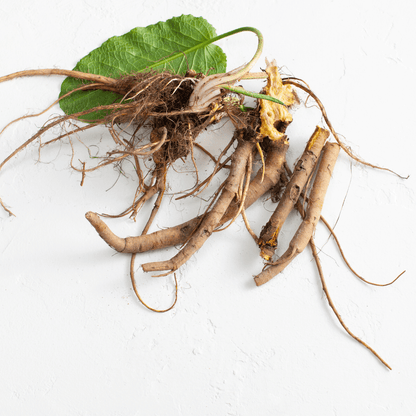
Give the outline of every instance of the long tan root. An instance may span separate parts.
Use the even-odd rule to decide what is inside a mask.
[[[254,279],[257,286],[264,284],[279,273],[300,253],[305,249],[312,236],[320,217],[326,193],[339,152],[340,146],[336,143],[327,143],[324,148],[322,156],[309,199],[305,217],[290,243],[287,250],[276,262],[270,263],[270,267],[268,267]]]
[[[264,99],[250,114],[240,111],[239,107],[224,99],[226,94],[221,89],[243,77],[248,79],[254,76],[246,73],[253,65],[261,51],[259,37],[259,46],[255,56],[248,65],[225,74],[217,74],[198,81],[195,77],[150,71],[113,78],[93,74],[56,69],[32,70],[17,72],[0,78],[0,83],[23,76],[43,76],[56,75],[67,76],[85,81],[81,86],[59,98],[56,103],[72,94],[90,90],[111,91],[119,97],[109,105],[102,105],[80,112],[51,119],[33,136],[7,157],[0,165],[0,171],[8,161],[54,126],[69,123],[73,129],[39,146],[39,151],[44,146],[99,125],[105,125],[114,141],[114,148],[101,158],[97,166],[89,168],[80,160],[82,168],[73,166],[75,154],[72,146],[71,168],[82,173],[81,185],[83,185],[86,173],[111,164],[120,165],[127,157],[135,166],[139,183],[131,206],[114,218],[129,214],[135,218],[141,207],[153,197],[158,196],[141,236],[122,238],[115,235],[96,213],[87,212],[86,217],[104,241],[118,252],[131,253],[130,274],[133,289],[140,302],[147,308],[155,312],[167,312],[175,306],[178,298],[178,282],[174,273],[175,299],[168,309],[155,309],[144,302],[137,288],[134,268],[136,253],[182,244],[182,248],[171,260],[142,264],[143,272],[168,271],[165,275],[172,273],[188,261],[193,254],[200,249],[213,232],[225,229],[241,214],[249,232],[260,248],[262,257],[269,262],[275,252],[280,231],[290,212],[296,208],[304,219],[292,240],[287,251],[276,261],[271,263],[254,279],[257,286],[264,284],[284,269],[309,243],[317,266],[323,290],[330,306],[341,325],[349,335],[373,353],[387,368],[392,369],[373,349],[352,333],[342,320],[328,292],[313,236],[318,220],[322,220],[333,235],[343,258],[352,272],[366,283],[385,286],[395,281],[382,285],[372,283],[362,278],[351,268],[331,227],[321,216],[322,205],[340,147],[354,160],[367,166],[395,173],[389,169],[376,166],[361,160],[343,143],[334,129],[320,100],[302,80],[292,77],[281,79],[277,64],[267,62],[266,72],[268,79],[265,93],[284,102],[283,106]],[[261,195],[275,187],[281,179],[288,143],[285,130],[293,118],[288,109],[298,100],[292,86],[302,90],[315,100],[329,129],[316,128],[295,168],[273,215],[257,237],[249,225],[245,212]],[[198,194],[207,187],[216,173],[225,167],[230,169],[228,178],[217,190],[204,214],[178,226],[148,234],[164,197],[168,170],[174,161],[186,158],[189,154],[192,159],[196,174],[196,183],[192,190],[178,199]],[[227,114],[237,131],[217,159],[198,144],[197,146],[215,161],[214,172],[204,181],[200,182],[193,152],[195,139],[201,131]],[[305,189],[309,186],[322,149],[331,131],[338,144],[326,143],[309,199]],[[261,157],[263,167],[251,181],[253,153],[256,147]],[[138,131],[145,126],[151,127],[150,140],[143,143]],[[144,174],[139,162],[149,158],[154,162],[148,172]],[[232,157],[222,161],[236,139],[239,143]],[[308,204],[306,214],[300,202],[300,196]],[[28,115],[13,121],[1,130],[0,134],[13,122],[37,115]],[[81,128],[76,125],[76,121],[91,123]],[[13,214],[0,199],[0,204],[9,214]],[[128,133],[133,125],[134,133]],[[263,160],[263,150],[267,157]]]
[[[234,154],[229,176],[222,191],[220,196],[212,209],[207,213],[202,221],[183,249],[171,259],[167,261],[147,263],[141,266],[144,272],[167,271],[173,272],[183,265],[195,252],[199,250],[218,225],[238,191],[246,169],[247,163],[255,145],[255,142],[248,139],[243,136],[240,140]]]
[[[121,238],[112,233],[108,226],[103,222],[97,214],[88,211],[86,217],[106,243],[117,251],[128,253],[141,253],[145,252],[177,245],[182,245],[186,243],[192,235],[204,216],[200,216],[179,225],[170,228],[157,231],[150,234],[133,237]],[[245,210],[249,207],[263,195],[277,184],[281,176],[285,160],[286,153],[289,145],[287,141],[268,141],[267,154],[263,179],[263,170],[259,171],[255,177],[250,183],[244,205]],[[220,227],[225,223],[233,218],[238,209],[238,204],[233,200],[219,224]]]
[[[406,271],[402,272],[398,275],[391,281],[387,283],[383,284],[372,282],[363,277],[356,272],[351,265],[346,257],[345,253],[344,253],[340,242],[334,230],[326,219],[321,215],[320,220],[325,226],[334,239],[340,253],[340,254],[349,270],[358,278],[365,283],[376,286],[381,287],[389,286],[398,280]],[[286,162],[284,165],[287,174],[290,178],[293,174]],[[285,186],[289,181],[285,175],[281,175],[281,181]],[[301,196],[305,202],[309,203],[309,198],[302,191]],[[303,209],[301,204],[297,203],[296,207],[300,213]]]
[[[334,304],[330,295],[325,281],[322,267],[320,261],[319,257],[318,252],[315,245],[313,236],[311,236],[308,242],[311,248],[314,259],[317,267],[323,290],[327,298],[329,304],[339,322],[346,332],[354,339],[365,347],[375,355],[387,368],[391,370],[391,367],[367,344],[358,337],[352,333],[350,329],[346,325],[342,319]],[[273,271],[277,273],[270,276],[269,280],[275,275],[284,269],[291,261],[291,259],[287,259],[279,265],[273,267],[277,268]],[[306,215],[302,205],[298,199],[296,204],[296,208],[302,217],[304,219]],[[267,280],[267,274],[262,277]],[[257,285],[259,285],[257,280],[255,279]]]
[[[319,157],[321,151],[330,133],[326,130],[317,126],[314,132],[309,140],[302,156],[297,163],[292,177],[283,194],[283,195],[270,219],[261,232],[259,239],[259,245],[261,249],[260,255],[266,260],[270,260],[276,250],[277,244],[277,239],[282,226],[289,214],[292,210],[311,175]]]

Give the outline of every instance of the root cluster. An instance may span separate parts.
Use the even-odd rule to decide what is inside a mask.
[[[90,90],[112,91],[118,97],[112,104],[95,107],[81,112],[52,119],[43,128],[0,163],[0,170],[11,158],[54,126],[81,120],[85,123],[41,145],[48,145],[70,135],[102,125],[107,126],[115,145],[94,167],[76,167],[71,163],[72,167],[82,173],[83,181],[86,173],[110,164],[116,164],[127,158],[134,164],[138,182],[137,190],[130,206],[117,216],[129,215],[134,218],[152,197],[157,196],[150,215],[140,236],[128,237],[116,236],[97,213],[87,212],[86,217],[104,241],[118,252],[131,254],[131,277],[134,290],[142,303],[150,309],[161,312],[145,304],[137,291],[134,274],[134,262],[137,254],[172,246],[182,247],[176,255],[164,261],[141,264],[143,271],[164,275],[173,273],[181,267],[200,249],[213,232],[221,231],[241,215],[258,248],[260,256],[265,260],[264,268],[254,279],[257,286],[263,285],[285,269],[295,257],[310,245],[317,264],[326,296],[339,321],[348,333],[373,352],[386,366],[390,368],[370,347],[351,333],[338,314],[328,293],[313,238],[318,221],[323,221],[333,233],[321,214],[323,203],[340,148],[358,160],[340,141],[327,118],[325,110],[316,96],[302,81],[291,78],[281,79],[275,63],[268,63],[266,71],[268,83],[264,93],[286,102],[287,106],[260,100],[255,108],[241,110],[242,97],[228,94],[223,90],[214,94],[216,100],[210,105],[196,109],[190,106],[191,96],[205,75],[189,71],[184,77],[169,73],[145,72],[114,79],[84,74],[64,74],[87,80],[85,84],[68,95]],[[208,126],[219,121],[223,117],[228,117],[235,126],[235,132],[228,145],[217,158],[201,147],[215,162],[215,167],[208,179],[199,182],[187,196],[191,197],[204,188],[221,169],[228,168],[228,176],[215,192],[204,214],[173,227],[149,233],[151,225],[160,207],[167,185],[169,168],[178,159],[191,158],[197,171],[197,163],[194,158],[195,139]],[[294,88],[304,90],[317,102],[327,123],[327,128],[317,127],[309,139],[292,172],[285,161],[289,143],[286,130],[292,119],[289,108],[299,100]],[[269,191],[277,201],[276,209],[258,237],[250,227],[244,211]],[[297,210],[303,218],[303,222],[295,234],[285,253],[278,259],[275,255],[280,231],[291,210]],[[253,160],[260,157],[263,166],[253,175]],[[147,168],[144,160],[153,160],[152,168]],[[226,158],[226,151],[234,149],[231,157]],[[143,136],[142,129],[149,129],[150,135]],[[14,77],[34,74],[17,73]],[[1,205],[11,213],[0,199]],[[330,142],[331,133],[334,140]]]

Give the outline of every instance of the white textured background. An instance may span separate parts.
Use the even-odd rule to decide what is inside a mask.
[[[89,175],[83,188],[79,186],[80,176],[68,168],[70,149],[64,145],[48,149],[38,164],[36,146],[26,149],[0,173],[0,196],[17,215],[13,218],[0,211],[0,411],[2,415],[176,415],[401,415],[416,415],[415,259],[415,98],[414,5],[407,0],[295,1],[218,1],[111,1],[107,0],[35,1],[16,0],[0,4],[0,75],[31,68],[73,68],[78,60],[111,36],[182,14],[204,16],[217,30],[218,34],[246,25],[259,28],[265,36],[264,53],[256,68],[264,67],[264,57],[275,58],[286,72],[305,79],[324,103],[335,128],[361,158],[411,177],[405,181],[387,173],[352,164],[342,153],[328,192],[324,215],[333,224],[339,218],[336,230],[351,264],[370,281],[387,282],[405,268],[408,272],[392,286],[380,288],[365,285],[348,271],[324,228],[319,225],[316,236],[330,293],[348,327],[378,351],[394,369],[388,372],[367,350],[346,335],[333,316],[324,297],[309,248],[281,275],[259,289],[251,279],[262,268],[257,249],[240,222],[213,236],[179,273],[179,302],[174,310],[162,315],[147,311],[134,297],[128,275],[129,255],[117,255],[101,241],[84,217],[85,211],[116,212],[127,205],[136,184],[132,178],[119,178],[112,169]],[[0,128],[16,117],[44,109],[59,95],[61,77],[21,79],[0,85]],[[315,125],[322,122],[319,111],[300,107],[289,131],[292,147],[288,158],[294,162]],[[46,115],[11,126],[0,138],[1,159],[35,132],[52,115],[61,113],[57,106]],[[137,274],[140,291],[150,304],[162,308],[172,302],[173,286],[170,278],[151,279]],[[228,55],[229,69],[249,60],[257,42],[252,34],[240,34],[219,43]],[[192,213],[182,201],[166,200],[152,230],[186,220],[200,208],[200,200],[191,201]],[[266,201],[247,212],[257,232],[267,219],[271,205]],[[141,217],[136,224],[126,219],[108,222],[121,236],[139,233]],[[217,150],[231,132],[225,128],[202,137]],[[138,262],[169,258],[176,248],[139,256]],[[282,238],[282,251],[298,223],[293,215]],[[192,182],[192,174],[183,174],[182,179],[172,178],[172,190],[186,181]],[[246,87],[257,91],[263,83],[253,81]]]

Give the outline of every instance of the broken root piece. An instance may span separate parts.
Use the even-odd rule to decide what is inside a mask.
[[[288,249],[279,259],[264,270],[254,279],[257,286],[264,284],[279,273],[300,253],[306,248],[319,220],[322,209],[325,196],[340,149],[340,146],[336,143],[327,143],[324,148],[322,156],[314,183],[310,195],[305,217],[290,243]]]
[[[280,231],[289,214],[292,210],[311,175],[319,157],[321,151],[329,135],[329,131],[317,126],[314,132],[309,140],[302,156],[297,163],[295,169],[294,173],[285,190],[280,201],[270,219],[261,232],[259,239],[259,245],[261,250],[260,255],[267,261],[271,259],[277,247],[277,239]]]

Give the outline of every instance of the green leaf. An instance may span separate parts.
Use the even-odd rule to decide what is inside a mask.
[[[79,61],[73,70],[92,73],[115,78],[121,75],[144,71],[150,68],[160,71],[169,70],[178,74],[184,74],[189,69],[205,73],[211,69],[210,73],[220,73],[226,71],[226,56],[220,47],[205,43],[216,36],[215,29],[203,18],[190,15],[183,15],[143,28],[136,28],[124,35],[112,37]],[[60,102],[61,109],[67,114],[71,114],[87,110],[99,105],[109,105],[121,99],[120,95],[107,91],[95,90],[75,92]],[[80,86],[86,82],[67,77],[62,84],[60,96]],[[104,115],[101,111],[84,116],[84,119],[92,120],[99,119]]]

